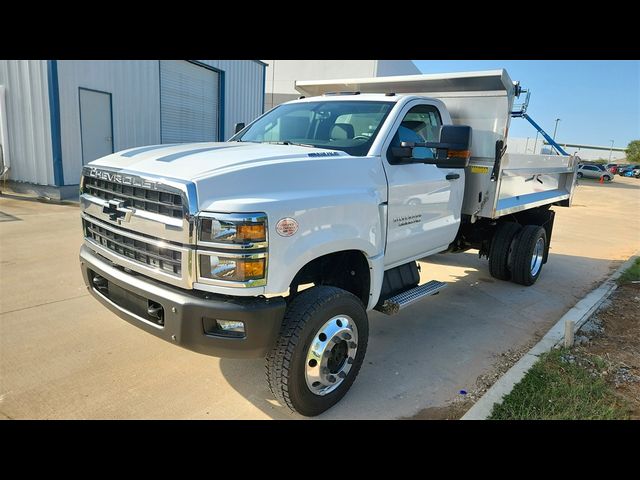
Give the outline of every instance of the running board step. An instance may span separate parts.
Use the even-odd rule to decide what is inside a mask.
[[[434,295],[447,286],[447,284],[443,282],[432,280],[425,284],[395,295],[384,301],[381,305],[376,307],[375,309],[385,314],[390,315],[396,314],[402,309],[428,296]]]

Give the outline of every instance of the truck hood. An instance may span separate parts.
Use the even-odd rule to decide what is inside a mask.
[[[213,142],[170,145],[168,144],[133,148],[112,154],[91,162],[90,166],[121,169],[138,174],[149,174],[161,177],[195,182],[225,173],[271,164],[294,162],[315,162],[337,157],[349,157],[347,153],[327,149],[289,145],[251,143],[243,142]]]

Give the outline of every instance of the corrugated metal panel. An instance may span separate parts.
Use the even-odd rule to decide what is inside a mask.
[[[115,151],[133,147],[160,143],[160,62],[156,60],[116,60],[112,61],[80,60],[59,60],[58,65],[63,166],[65,185],[71,185],[79,183],[82,162],[79,105],[79,87],[112,93],[114,144]],[[224,108],[219,108],[224,119],[224,141],[233,134],[233,125],[238,122],[250,122],[262,113],[263,81],[263,67],[260,63],[249,60],[201,60],[201,62],[224,72],[224,89],[225,95]]]
[[[10,179],[45,185],[53,185],[53,168],[47,73],[47,61],[35,60],[0,60],[0,84],[5,85],[9,143],[9,151],[11,162]]]
[[[262,114],[264,89],[263,84],[263,71],[264,67],[261,63],[250,60],[201,60],[199,61],[224,72],[224,90],[225,94],[224,109],[224,136],[222,140],[226,140],[233,135],[234,124],[241,122],[249,123]]]
[[[79,87],[112,93],[113,137],[115,151],[137,146],[160,143],[159,61],[119,60],[110,61],[82,60],[59,60],[58,67],[63,164],[65,185],[78,184],[81,171],[82,159],[79,105]]]
[[[161,137],[162,143],[178,143],[212,141],[218,140],[218,124],[219,74],[214,71],[183,60],[161,60],[160,65],[161,125]]]

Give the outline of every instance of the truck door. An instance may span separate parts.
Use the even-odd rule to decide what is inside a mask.
[[[387,241],[385,255],[385,266],[398,265],[445,249],[454,239],[459,228],[464,189],[464,169],[439,168],[434,165],[424,164],[400,164],[394,160],[390,150],[391,146],[400,146],[400,141],[439,141],[439,128],[442,124],[442,116],[437,106],[426,101],[416,100],[407,104],[398,117],[390,135],[382,150],[384,167],[387,175],[389,192],[388,201]],[[414,156],[427,157],[435,153],[429,148],[414,149]]]

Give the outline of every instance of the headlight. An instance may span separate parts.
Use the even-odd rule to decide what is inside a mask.
[[[198,276],[201,282],[216,285],[247,287],[261,286],[266,284],[268,230],[267,229],[267,217],[264,213],[230,214],[202,212],[198,217],[197,243],[199,247],[198,252]]]
[[[204,278],[216,280],[224,280],[238,282],[246,282],[254,280],[259,280],[265,278],[266,254],[240,255],[238,257],[226,256],[222,254],[208,254],[200,253],[199,258],[200,276]]]
[[[199,218],[199,230],[198,235],[199,243],[204,244],[210,243],[215,244],[219,244],[240,245],[244,248],[259,248],[264,247],[267,240],[267,218],[265,214],[226,214],[204,213]]]

